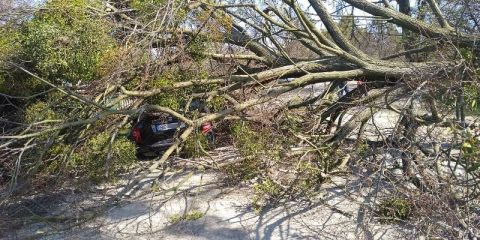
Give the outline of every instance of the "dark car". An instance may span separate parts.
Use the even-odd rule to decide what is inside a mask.
[[[168,113],[142,113],[133,124],[133,127],[130,133],[130,138],[137,144],[137,156],[139,159],[152,158],[159,155],[171,146],[180,135],[186,129],[186,124]],[[211,122],[206,122],[201,125],[200,130],[207,138],[209,142],[213,143],[214,139],[213,126]],[[195,108],[195,104],[191,104],[193,105]]]

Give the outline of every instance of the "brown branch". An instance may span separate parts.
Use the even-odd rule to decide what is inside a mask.
[[[167,86],[150,90],[142,91],[131,91],[126,89],[122,86],[120,86],[120,90],[121,90],[123,94],[130,96],[142,97],[146,97],[164,93],[169,90],[171,90],[189,87],[197,85],[203,85],[216,84],[225,83],[225,79],[199,79],[201,80],[196,80],[180,82]]]
[[[455,30],[449,24],[446,20],[443,14],[440,9],[440,8],[435,0],[427,0],[427,1],[431,8],[439,23],[442,27],[452,31]]]
[[[236,83],[243,83],[254,82],[255,85],[275,79],[294,77],[302,76],[306,74],[306,72],[325,72],[332,71],[349,70],[354,68],[354,66],[339,59],[334,57],[325,57],[324,59],[313,61],[296,63],[295,65],[290,65],[271,69],[252,74],[242,75],[232,75],[228,80],[222,79],[215,79],[197,80],[175,83],[172,85],[145,91],[130,91],[120,86],[121,91],[126,95],[132,96],[145,97],[163,93],[168,90],[183,88],[192,86],[198,84],[202,85],[209,84],[216,84],[228,82],[233,82],[233,84],[225,86],[215,90],[210,93],[203,93],[195,94],[195,96],[204,96],[217,95],[228,91],[232,91],[241,87],[242,85]]]
[[[326,143],[331,143],[336,144],[345,138],[353,131],[364,122],[371,118],[375,113],[377,111],[373,111],[370,107],[366,107],[361,111],[353,115],[352,118],[339,129],[336,132],[333,136],[326,140]]]
[[[392,18],[391,22],[392,22],[413,32],[415,32],[427,37],[432,38],[440,38],[438,39],[450,38],[455,39],[459,41],[460,45],[466,46],[470,46],[478,47],[480,44],[478,40],[480,37],[479,35],[470,35],[454,31],[449,29],[436,27],[415,19],[407,15],[398,12],[392,9],[379,6],[373,3],[366,0],[343,0],[346,2],[359,9],[376,16],[381,16],[387,18]]]
[[[89,104],[104,110],[108,110],[107,108],[101,105],[94,101],[92,101],[74,92],[69,90],[62,87],[60,87],[44,79],[22,67],[14,63],[9,63],[13,66],[19,69],[34,78],[39,80],[49,86],[57,90],[71,98],[79,101],[85,103]]]
[[[329,33],[338,46],[347,52],[356,56],[362,59],[369,59],[369,57],[364,53],[351,44],[347,39],[342,33],[336,22],[332,19],[329,13],[323,3],[319,0],[309,0],[309,2],[316,12],[320,18],[327,29]]]
[[[339,81],[351,80],[352,79],[364,76],[369,72],[362,69],[355,69],[357,70],[341,71],[326,72],[316,73],[311,73],[296,79],[290,83],[282,84],[278,87],[272,89],[271,92],[283,91],[288,88],[297,88],[302,87],[313,84],[322,82]]]
[[[66,123],[60,125],[56,125],[50,128],[40,131],[32,133],[27,133],[20,135],[6,135],[0,136],[0,139],[24,139],[37,137],[48,133],[72,127],[91,124],[104,119],[112,115],[116,115],[120,114],[125,115],[131,115],[135,114],[138,110],[132,110],[118,111],[111,110],[105,111],[100,113],[93,117],[86,119],[78,121]]]
[[[227,54],[209,53],[203,53],[201,54],[212,58],[216,60],[224,60],[228,59],[243,60],[255,60],[261,62],[268,63],[267,59],[264,57],[260,57],[256,55],[252,55],[236,54]]]

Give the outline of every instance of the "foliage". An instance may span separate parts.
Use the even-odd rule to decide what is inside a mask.
[[[94,80],[98,77],[99,68],[106,59],[110,51],[114,51],[115,42],[109,34],[110,28],[107,22],[99,18],[94,18],[89,15],[86,8],[90,4],[95,5],[99,2],[84,0],[70,0],[66,1],[52,0],[45,3],[45,10],[37,12],[32,20],[26,23],[22,33],[22,40],[23,58],[31,62],[36,72],[41,76],[57,83],[67,82],[75,84],[81,81],[86,82]]]
[[[474,113],[478,115],[480,114],[480,91],[477,85],[475,84],[469,84],[464,87],[465,102],[467,105],[466,107],[469,111]]]
[[[135,145],[129,140],[120,136],[115,139],[110,146],[110,142],[111,138],[109,133],[103,132],[88,139],[86,143],[78,147],[70,143],[66,139],[48,144],[51,140],[55,139],[55,134],[46,135],[44,143],[40,144],[25,153],[24,160],[29,162],[31,166],[28,171],[36,175],[36,186],[48,180],[55,176],[75,176],[96,182],[113,181],[117,179],[119,175],[130,169],[136,161],[135,150]]]
[[[325,170],[325,162],[331,158],[322,154],[321,157],[317,151],[308,151],[301,158],[295,157],[290,157],[281,155],[281,149],[285,150],[297,144],[295,141],[296,137],[291,135],[289,130],[298,131],[301,127],[302,118],[288,115],[283,118],[280,125],[280,129],[285,132],[285,135],[276,135],[272,132],[268,132],[264,129],[253,128],[252,125],[241,121],[235,123],[232,127],[232,133],[234,140],[234,144],[244,159],[240,162],[230,166],[225,169],[228,177],[238,182],[238,180],[242,181],[251,180],[256,181],[253,185],[254,193],[252,205],[256,211],[261,211],[261,209],[268,205],[274,205],[285,199],[306,198],[314,195],[321,183],[325,180],[322,175]],[[283,169],[283,173],[275,173],[279,169]]]
[[[210,10],[201,10],[194,12],[195,18],[198,23],[197,24],[201,25],[209,34],[204,35],[202,38],[205,38],[202,40],[209,40],[205,42],[219,42],[223,40],[225,33],[230,33],[233,25],[232,17],[222,12],[218,12],[218,11],[214,13]]]
[[[149,82],[149,87],[153,89],[165,87],[169,87],[173,86],[176,82],[192,81],[200,79],[204,79],[208,77],[207,73],[203,71],[198,72],[194,71],[190,71],[177,68],[173,68],[163,72],[154,78]],[[188,100],[186,96],[190,93],[195,91],[199,91],[203,89],[202,87],[193,86],[193,87],[184,88],[176,90],[166,91],[162,93],[149,98],[147,100],[150,104],[154,104],[170,108],[174,110],[179,110],[187,104]]]
[[[299,175],[292,187],[292,191],[297,192],[303,194],[309,194],[318,189],[319,184],[326,180],[322,176],[324,169],[320,167],[316,159],[312,161],[300,161],[298,164],[297,172],[299,172]]]
[[[33,123],[38,122],[44,120],[52,120],[56,119],[56,114],[47,103],[42,101],[39,101],[27,107],[24,117],[25,119],[25,123]]]
[[[232,18],[224,13],[222,12],[215,12],[215,14],[209,10],[200,10],[193,13],[194,17],[194,21],[208,34],[198,34],[189,42],[187,50],[190,53],[194,60],[199,62],[208,58],[204,53],[208,52],[212,52],[212,46],[216,46],[214,43],[223,41],[226,33],[230,33],[232,29],[233,25]]]
[[[164,0],[133,0],[129,3],[132,7],[137,9],[150,8],[153,6],[158,6],[163,5],[168,1]]]
[[[240,163],[234,165],[228,166],[225,170],[229,177],[235,180],[249,180],[261,175],[265,167],[263,160],[275,157],[276,153],[271,147],[272,146],[271,137],[268,133],[260,131],[253,131],[247,122],[239,121],[234,123],[231,129],[231,133],[233,137],[235,146],[238,150],[243,159]]]
[[[6,66],[3,64],[10,58],[16,55],[18,52],[20,48],[19,39],[20,41],[20,35],[18,30],[13,27],[9,25],[0,25],[0,36],[2,36],[0,39],[0,70],[5,68]]]
[[[232,140],[242,159],[223,169],[233,182],[251,184],[254,190],[254,208],[259,209],[268,204],[310,195],[319,191],[320,184],[337,174],[348,174],[351,169],[358,178],[354,185],[365,179],[382,181],[393,178],[392,185],[381,195],[399,191],[406,198],[388,197],[377,206],[379,215],[388,219],[409,219],[414,202],[417,216],[419,193],[438,199],[444,199],[446,209],[459,204],[459,215],[464,215],[471,205],[460,194],[478,198],[478,189],[474,185],[480,164],[478,134],[465,134],[468,130],[462,129],[445,138],[443,129],[438,136],[431,127],[442,127],[449,123],[455,99],[461,91],[470,111],[478,111],[478,48],[472,19],[447,27],[435,27],[439,19],[429,7],[411,6],[412,20],[406,15],[393,14],[396,9],[380,11],[381,5],[367,1],[336,1],[342,4],[332,16],[334,22],[327,20],[320,0],[310,7],[295,1],[280,1],[267,6],[256,0],[246,5],[224,5],[217,1],[149,0],[112,1],[96,0],[44,0],[35,11],[8,13],[0,25],[0,91],[5,93],[1,100],[2,128],[6,137],[1,138],[2,169],[7,169],[13,187],[22,185],[22,180],[41,175],[53,180],[92,179],[96,181],[113,180],[135,162],[135,144],[123,137],[112,138],[111,130],[142,110],[142,104],[154,104],[176,110],[197,125],[201,112],[186,111],[188,102],[197,98],[206,99],[214,114],[209,114],[208,119],[260,117],[263,123],[236,122],[231,129]],[[414,120],[416,126],[408,128],[399,124],[385,132],[383,124],[365,130],[382,136],[384,143],[365,142],[354,147],[351,140],[360,122],[367,120],[375,125],[376,119],[365,113],[369,104],[375,112],[387,108]],[[367,97],[355,90],[343,98],[336,98],[335,89],[322,87],[323,82],[353,81],[360,79],[372,87]],[[208,147],[204,136],[195,131],[183,145],[187,157],[200,157]],[[110,98],[135,103],[117,111],[72,99],[77,96],[106,105]],[[466,2],[451,10],[445,3],[440,6],[451,24],[460,8],[465,7],[465,16],[474,14]],[[447,99],[436,103],[440,120],[435,122],[423,107],[432,103],[426,94]],[[20,66],[74,95],[66,96],[23,71]],[[391,159],[401,155],[403,174],[388,174]],[[202,214],[193,213],[171,217],[174,222],[200,218]],[[301,110],[283,104],[293,98],[292,103],[306,103],[305,99],[316,101]],[[401,130],[413,132],[400,144],[384,134],[402,135]],[[461,144],[450,144],[449,150],[444,151],[446,139],[457,139],[462,136]],[[347,163],[350,156],[353,168],[336,170],[340,163]],[[194,84],[197,79],[215,79],[216,84]],[[418,111],[410,111],[404,102],[420,104]],[[333,124],[338,116],[345,116],[346,123],[340,126]],[[459,220],[446,223],[452,230],[460,226]],[[369,16],[352,16],[358,12],[354,8],[368,12]],[[208,58],[212,53],[225,54],[218,60]],[[456,163],[454,169],[445,168],[445,161]],[[468,225],[463,230],[472,227],[470,219],[458,219]],[[280,85],[278,79],[297,79]],[[162,166],[171,169],[161,162],[157,162],[150,168]],[[232,108],[223,112],[227,99]],[[438,226],[435,222],[427,220],[424,225]],[[23,98],[9,97],[5,95],[35,96]],[[304,12],[307,18],[299,17],[297,9]],[[155,185],[154,192],[165,191]],[[432,45],[437,49],[420,49]],[[351,17],[343,9],[348,6]],[[263,102],[255,108],[250,104]],[[418,53],[402,52],[415,49]],[[150,171],[155,175],[165,171]]]
[[[21,46],[20,42],[22,37],[19,30],[9,24],[4,25],[0,25],[0,92],[4,93],[8,93],[12,95],[19,95],[17,94],[28,95],[31,91],[28,89],[34,89],[38,87],[38,82],[34,81],[27,77],[23,76],[19,76],[16,72],[12,71],[12,67],[10,63],[16,61],[16,59],[20,53]],[[21,77],[23,78],[21,82],[22,84],[17,83],[16,79],[18,79]]]
[[[188,52],[190,53],[194,60],[199,61],[206,59],[206,55],[203,53],[208,52],[207,47],[209,46],[208,41],[209,41],[208,37],[202,36],[197,36],[192,40],[188,46]]]
[[[123,137],[117,137],[110,147],[110,141],[111,137],[109,133],[103,132],[89,139],[85,145],[83,145],[81,149],[73,154],[71,158],[70,167],[79,174],[89,176],[93,181],[113,180],[121,173],[125,172],[127,170],[136,162],[135,149],[135,145],[129,140]],[[109,154],[111,159],[107,159]]]
[[[382,221],[389,221],[404,220],[408,219],[411,215],[412,209],[412,207],[408,200],[401,198],[388,198],[390,199],[386,199],[379,204],[378,208],[377,213],[382,219]]]
[[[463,155],[463,159],[465,160],[466,168],[467,173],[469,173],[480,170],[480,142],[478,138],[474,136],[471,132],[468,131],[467,134],[466,138],[463,143],[461,147],[461,151]]]
[[[193,210],[183,215],[177,214],[175,214],[169,217],[169,222],[172,224],[176,224],[183,221],[194,221],[204,217],[205,214],[202,212],[197,210]]]
[[[175,91],[170,91],[157,95],[149,99],[149,103],[158,105],[171,108],[174,110],[179,110],[181,105],[181,101],[185,101],[185,99],[182,99]],[[182,77],[176,74],[172,71],[167,71],[159,76],[152,80],[151,84],[152,88],[168,87],[173,85],[176,82],[181,81]]]
[[[208,140],[206,136],[198,132],[196,132],[190,136],[184,144],[182,153],[183,154],[187,157],[191,157],[196,158],[207,155],[206,154],[205,150],[206,151],[210,149]]]
[[[226,101],[225,97],[221,96],[215,96],[207,103],[207,107],[211,110],[209,111],[215,112],[220,111],[226,105]]]
[[[275,158],[275,155],[279,153],[273,148],[270,148],[275,144],[273,136],[268,132],[261,129],[253,129],[248,122],[240,121],[233,125],[232,129],[232,133],[235,141],[235,145],[239,150],[242,156],[246,158],[256,159],[260,159],[264,156],[268,158],[270,157]]]
[[[264,207],[273,202],[277,202],[282,196],[284,192],[282,188],[276,183],[270,179],[266,177],[261,183],[257,183],[252,186],[255,192],[253,199],[252,206],[257,213],[261,212]]]

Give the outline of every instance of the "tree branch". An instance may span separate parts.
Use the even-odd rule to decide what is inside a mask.
[[[375,4],[365,0],[343,0],[346,2],[357,8],[373,15],[380,16],[387,18],[392,18],[391,22],[408,29],[413,32],[415,32],[427,37],[432,38],[437,38],[441,39],[448,38],[458,40],[461,45],[466,46],[472,47],[476,47],[480,46],[478,39],[480,39],[480,35],[470,35],[444,28],[440,28],[430,25],[398,12],[392,9],[379,6],[375,5]]]
[[[431,8],[439,23],[442,27],[452,31],[455,30],[449,24],[446,20],[437,3],[435,0],[427,0],[427,1]]]

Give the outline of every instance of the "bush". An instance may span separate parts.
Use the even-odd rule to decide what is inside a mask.
[[[99,68],[108,52],[113,50],[115,44],[113,39],[109,34],[110,29],[107,22],[99,18],[90,17],[87,11],[87,6],[92,3],[95,7],[96,1],[80,0],[51,0],[46,3],[43,10],[36,13],[33,19],[26,24],[22,33],[22,46],[24,57],[31,62],[35,70],[40,76],[59,83],[63,81],[75,84],[80,81],[90,81],[98,77]]]
[[[204,213],[197,210],[194,210],[182,215],[178,214],[175,214],[169,217],[169,222],[173,224],[176,224],[183,221],[194,221],[204,217],[205,214]]]
[[[408,219],[411,215],[412,209],[411,210],[411,205],[407,199],[399,198],[392,198],[384,200],[380,203],[378,207],[377,213],[382,219],[380,220],[384,222],[393,221],[404,220]]]
[[[465,102],[467,109],[467,110],[476,115],[480,115],[480,91],[477,85],[473,83],[474,84],[469,84],[464,87]]]
[[[174,110],[181,110],[181,108],[187,104],[188,100],[187,96],[193,92],[200,90],[197,86],[192,87],[166,91],[160,94],[157,94],[147,99],[148,103],[170,108]],[[177,82],[190,81],[188,80],[206,79],[208,76],[208,74],[203,72],[197,73],[191,71],[187,71],[179,69],[171,69],[157,76],[149,82],[149,86],[153,89],[173,86]]]
[[[461,150],[465,163],[464,163],[466,167],[467,173],[470,173],[475,172],[480,170],[480,142],[476,136],[472,133],[468,130],[461,147]]]
[[[272,180],[266,177],[262,182],[254,184],[253,188],[255,192],[254,195],[252,204],[253,208],[256,212],[261,212],[264,207],[271,203],[275,203],[279,201],[282,197],[284,191],[281,186],[277,184]]]
[[[47,103],[42,101],[39,101],[34,103],[27,107],[27,108],[24,115],[24,119],[25,123],[29,123],[29,124],[44,120],[52,120],[56,118],[56,114]]]
[[[11,58],[15,56],[18,52],[20,48],[20,34],[18,30],[8,25],[0,25],[0,36],[2,36],[0,39],[0,70],[5,69],[7,66],[3,64],[7,61],[6,60]]]
[[[210,150],[210,146],[208,140],[206,136],[200,133],[196,132],[189,137],[184,144],[182,153],[185,157],[190,158],[192,157],[195,158],[201,157],[206,155],[205,151]]]
[[[21,42],[22,40],[22,35],[18,28],[15,28],[7,23],[4,25],[0,25],[0,92],[9,94],[10,95],[15,95],[28,96],[34,93],[41,83],[33,79],[29,76],[17,71],[12,65],[8,64],[10,62],[17,62],[22,48]]]
[[[159,9],[165,8],[165,5],[170,2],[166,0],[132,0],[128,1],[129,5],[140,13],[139,16],[141,18],[146,18],[145,21],[149,21],[155,19],[156,14]],[[185,9],[177,9],[174,16],[171,16],[171,20],[176,21],[181,21],[186,17],[186,13]],[[172,5],[176,8],[180,5],[186,1],[180,0],[175,0]]]
[[[85,175],[89,177],[93,180],[99,182],[103,180],[115,180],[118,175],[128,170],[136,161],[136,155],[135,157],[136,149],[135,144],[124,137],[117,137],[109,150],[110,134],[103,132],[89,139],[80,150],[74,153],[71,159],[70,169],[80,175]],[[109,161],[106,161],[110,149],[111,157]]]
[[[240,154],[244,158],[240,163],[228,166],[224,169],[229,177],[234,181],[243,180],[250,180],[260,175],[265,168],[265,159],[275,158],[277,152],[270,148],[273,144],[270,140],[273,139],[267,133],[260,131],[253,131],[247,122],[239,121],[234,124],[231,129],[235,147],[237,148]]]

